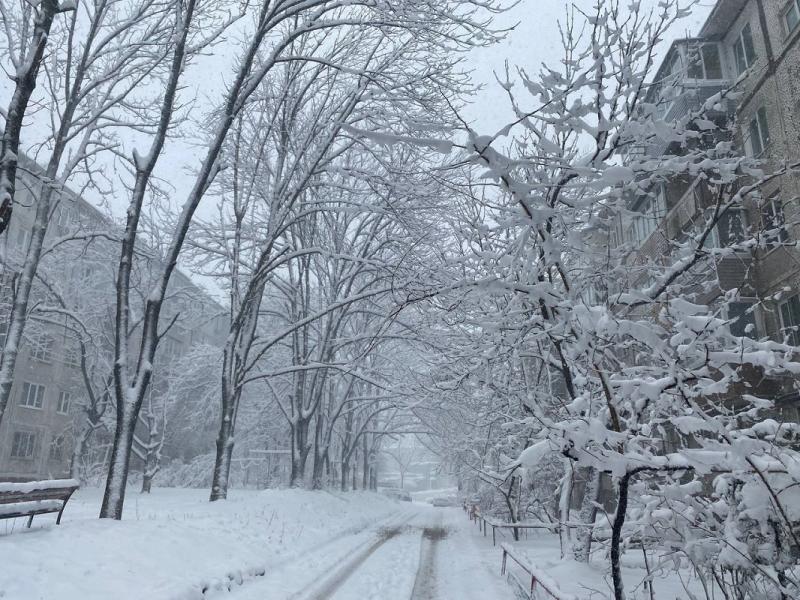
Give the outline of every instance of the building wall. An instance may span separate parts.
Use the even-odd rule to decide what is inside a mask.
[[[77,339],[65,325],[63,316],[34,313],[26,323],[24,341],[20,348],[9,405],[0,427],[0,480],[26,480],[67,476],[70,471],[74,433],[85,418],[80,408],[87,396],[76,354]],[[66,291],[73,285],[86,301],[103,306],[87,307],[86,318],[103,319],[101,329],[108,330],[104,340],[99,342],[108,358],[113,356],[113,285],[119,251],[117,245],[107,240],[95,240],[89,248],[81,247],[75,255],[65,248],[48,257],[47,276]],[[167,359],[184,355],[194,346],[201,344],[221,345],[225,339],[226,311],[180,271],[174,273],[163,312],[163,323],[179,316],[159,347],[159,355]],[[0,281],[8,285],[20,269],[35,214],[36,180],[21,171],[17,200],[7,235],[0,237]],[[102,214],[66,189],[54,211],[48,231],[48,240],[76,231],[108,230],[115,228]],[[12,456],[15,436],[21,433],[35,435],[33,456],[22,458]],[[158,270],[158,260],[138,260],[136,270],[142,289],[150,290],[148,283]],[[41,408],[21,405],[26,383],[44,386]],[[10,286],[0,287],[0,342],[4,342],[4,331],[10,308]],[[49,339],[49,356],[36,358],[36,341]],[[70,395],[70,408],[66,412],[57,410],[62,392]],[[137,345],[138,340],[135,335],[131,341],[131,350]],[[34,298],[43,299],[42,291],[38,289]],[[28,164],[25,171],[35,170],[36,165]]]
[[[742,94],[736,113],[738,146],[746,151],[749,147],[749,125],[760,109],[764,109],[767,119],[770,140],[761,158],[767,161],[767,171],[778,169],[784,164],[800,161],[800,27],[789,33],[782,18],[787,2],[776,0],[749,0],[737,11],[741,2],[734,0],[720,0],[717,12],[721,15],[736,15],[731,23],[721,23],[712,17],[703,32],[719,36],[729,57],[729,64],[733,65],[733,48],[743,28],[749,23],[757,59],[740,81],[739,88]],[[800,290],[800,254],[792,247],[775,245],[768,249],[756,252],[758,297],[767,299],[763,304],[760,317],[767,334],[776,339],[783,338],[777,303],[769,298],[780,291],[784,299]],[[764,190],[766,197],[776,196],[780,200],[790,240],[800,239],[800,178],[794,174],[788,174],[769,183]],[[751,206],[748,212],[748,220],[755,230],[760,228],[766,219],[762,208]],[[781,291],[787,288],[792,292]]]

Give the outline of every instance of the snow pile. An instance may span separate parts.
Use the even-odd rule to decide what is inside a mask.
[[[232,586],[263,574],[329,540],[370,527],[396,513],[402,506],[379,495],[366,493],[337,494],[294,490],[234,491],[226,502],[208,503],[206,490],[156,489],[152,495],[130,495],[123,521],[97,520],[101,496],[98,490],[80,490],[66,508],[62,525],[54,526],[54,518],[42,516],[30,531],[23,528],[23,519],[0,524],[0,594],[1,600],[108,600],[161,599],[170,600],[203,598],[206,590]]]

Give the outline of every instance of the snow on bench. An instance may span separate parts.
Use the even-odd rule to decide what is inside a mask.
[[[7,519],[28,516],[27,527],[31,527],[33,517],[38,514],[59,513],[55,523],[59,524],[65,507],[72,494],[78,489],[79,483],[73,479],[34,481],[21,483],[13,482],[0,482],[0,519]]]
[[[7,492],[11,492],[30,493],[39,490],[55,490],[73,488],[79,488],[79,482],[75,479],[59,479],[55,480],[45,480],[25,482],[0,482],[0,494]]]
[[[506,576],[507,570],[507,559],[510,557],[530,578],[530,587],[526,588],[515,575],[510,574],[527,594],[531,600],[538,597],[534,595],[538,587],[548,594],[549,597],[555,600],[579,600],[579,598],[573,594],[567,593],[560,590],[558,584],[548,575],[543,571],[532,564],[529,558],[508,544],[502,542],[501,547],[503,552],[502,561],[501,574]]]
[[[40,501],[17,502],[10,504],[0,504],[0,518],[9,518],[28,515],[32,512],[36,513],[49,512],[59,512],[64,502],[57,500],[38,500]]]

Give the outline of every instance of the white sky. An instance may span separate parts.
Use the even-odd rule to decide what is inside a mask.
[[[496,19],[497,26],[503,28],[515,26],[503,42],[490,47],[473,51],[470,65],[474,70],[474,82],[486,87],[478,94],[467,112],[468,118],[474,123],[473,128],[488,134],[494,133],[513,119],[513,115],[508,109],[505,93],[498,89],[494,73],[504,74],[506,60],[512,72],[517,65],[530,73],[536,72],[542,63],[557,64],[562,55],[558,21],[564,19],[568,7],[574,5],[587,10],[593,6],[596,0],[575,0],[569,3],[562,0],[522,0],[519,4]],[[697,33],[714,4],[716,0],[701,0],[691,16],[672,34],[673,39]],[[656,5],[658,0],[643,0],[641,6]]]

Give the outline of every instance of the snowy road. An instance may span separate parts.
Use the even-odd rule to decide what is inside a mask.
[[[389,519],[363,531],[338,539],[288,563],[275,565],[262,577],[255,579],[232,591],[215,597],[240,600],[504,600],[513,598],[513,593],[497,573],[499,562],[496,550],[492,550],[470,525],[460,509],[432,507],[413,503]]]

